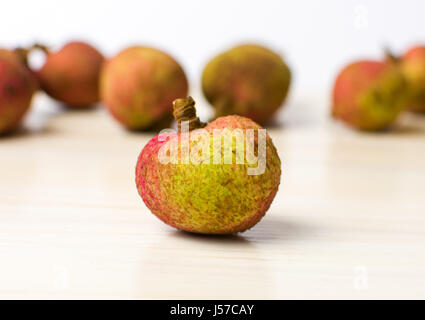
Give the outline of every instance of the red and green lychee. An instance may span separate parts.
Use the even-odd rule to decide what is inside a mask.
[[[395,65],[391,63],[377,61],[365,60],[352,63],[344,68],[338,75],[333,88],[332,105],[332,113],[333,117],[341,121],[349,126],[360,130],[375,131],[386,129],[392,125],[401,111],[406,107],[406,97],[407,83],[399,68]]]
[[[139,155],[136,168],[136,182],[138,191],[146,205],[157,217],[170,226],[189,232],[205,234],[230,234],[244,231],[258,223],[270,206],[278,189],[281,173],[281,163],[276,149],[270,137],[263,131],[263,141],[260,132],[263,128],[250,119],[236,115],[221,117],[206,125],[197,119],[193,101],[190,97],[186,99],[179,99],[174,102],[174,114],[179,126],[179,132],[162,133],[150,140]],[[248,150],[257,152],[258,162],[248,160]],[[245,157],[237,157],[239,147],[245,148]],[[261,166],[260,161],[264,167],[253,174],[249,170],[256,170]],[[189,130],[181,130],[185,125]]]
[[[37,83],[31,72],[27,69],[20,59],[17,54],[11,51],[0,49],[0,134],[5,134],[17,128],[26,113],[30,107],[32,98],[37,88]]]
[[[238,46],[222,53],[211,60],[204,69],[202,77],[202,89],[205,96],[215,109],[216,117],[235,114],[247,117],[259,123],[264,124],[272,122],[275,114],[282,105],[288,93],[291,80],[291,73],[286,63],[278,54],[264,47],[253,44],[247,44]]]
[[[101,76],[101,96],[102,100],[114,118],[127,128],[131,130],[152,130],[169,126],[172,121],[172,102],[177,98],[188,94],[188,82],[184,71],[177,61],[166,53],[157,49],[143,46],[136,46],[125,49],[106,63]]]
[[[99,101],[99,78],[102,65],[104,61],[103,55],[94,47],[84,42],[69,42],[57,52],[47,52],[46,56],[46,60],[42,68],[36,72],[37,77],[43,90],[51,97],[65,104],[70,107],[79,108],[85,108],[91,106]]]
[[[409,102],[408,109],[414,112],[425,113],[425,46],[416,46],[407,51],[400,60],[400,66],[404,75],[408,81],[409,87]]]

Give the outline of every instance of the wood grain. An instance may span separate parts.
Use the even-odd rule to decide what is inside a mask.
[[[192,235],[174,230],[161,222],[151,214],[137,194],[134,181],[134,167],[139,152],[152,135],[129,133],[116,124],[103,109],[66,113],[43,96],[37,98],[35,107],[27,120],[26,130],[0,140],[0,298],[118,298],[122,299],[143,298],[235,298],[271,299],[320,298],[425,298],[425,117],[404,116],[400,124],[393,132],[373,135],[354,132],[328,120],[326,100],[311,95],[307,97],[295,97],[280,117],[282,123],[268,130],[282,158],[283,172],[281,187],[266,217],[253,229],[237,236],[225,237],[209,237]],[[199,109],[207,107],[201,103]]]

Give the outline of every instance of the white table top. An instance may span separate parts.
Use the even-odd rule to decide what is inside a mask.
[[[425,117],[405,116],[396,130],[386,134],[364,134],[351,131],[329,120],[324,99],[310,98],[296,99],[281,113],[282,125],[269,130],[283,162],[282,183],[273,204],[262,221],[251,230],[236,236],[220,237],[197,236],[177,231],[159,221],[146,207],[138,195],[134,181],[134,168],[138,154],[152,135],[129,133],[116,124],[103,109],[81,112],[63,112],[41,95],[27,121],[27,131],[0,140],[0,298],[234,298],[273,299],[316,298],[425,298]]]

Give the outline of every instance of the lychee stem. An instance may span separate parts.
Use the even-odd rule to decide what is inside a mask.
[[[196,115],[195,100],[190,96],[187,98],[180,98],[173,101],[173,116],[177,122],[178,128],[178,132],[182,132],[181,130],[182,122],[187,122],[189,126],[189,131],[195,130],[206,126],[206,124],[200,121]]]
[[[18,47],[14,50],[16,54],[17,54],[19,58],[26,67],[29,67],[28,60],[29,55],[32,51],[36,50],[40,50],[44,52],[47,55],[49,52],[47,46],[37,43],[34,44],[28,48]]]
[[[392,51],[387,47],[385,49],[384,47],[384,52],[387,59],[393,63],[395,63],[396,64],[400,62],[400,58],[394,55]]]

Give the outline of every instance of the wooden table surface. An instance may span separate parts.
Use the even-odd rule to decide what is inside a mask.
[[[242,299],[343,298],[425,298],[425,117],[404,116],[394,132],[383,134],[363,134],[348,130],[328,119],[326,98],[295,96],[280,116],[281,124],[268,130],[282,158],[283,169],[282,182],[274,202],[263,220],[251,230],[236,236],[221,237],[197,236],[172,229],[153,216],[138,196],[134,181],[134,170],[137,156],[152,134],[129,133],[116,124],[103,109],[67,113],[42,95],[37,98],[34,109],[27,119],[26,130],[0,140],[0,298],[200,298]],[[201,103],[197,109],[207,108]]]

